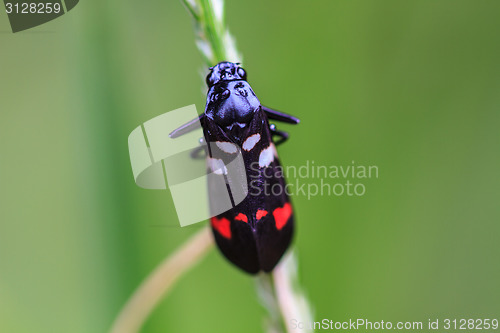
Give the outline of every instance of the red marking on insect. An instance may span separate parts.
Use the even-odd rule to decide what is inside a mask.
[[[231,239],[231,235],[230,222],[227,218],[222,218],[220,219],[216,217],[212,217],[211,220],[211,224],[214,229],[218,231],[219,234],[228,239]]]
[[[284,227],[292,214],[292,208],[290,204],[291,203],[284,203],[286,204],[282,207],[276,208],[273,213],[273,214],[275,221],[276,227],[279,231],[280,230]]]
[[[267,215],[269,213],[265,210],[258,210],[256,213],[256,219],[259,220]]]
[[[239,213],[235,218],[235,220],[242,221],[246,223],[248,223],[248,219],[246,215],[242,213]]]

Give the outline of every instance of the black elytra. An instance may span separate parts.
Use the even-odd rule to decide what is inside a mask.
[[[287,133],[276,130],[275,126],[269,124],[269,119],[298,125],[299,119],[284,113],[262,106],[247,80],[247,73],[238,63],[221,62],[212,68],[206,79],[208,90],[205,112],[195,119],[183,125],[170,133],[170,137],[174,138],[195,129],[199,121],[203,129],[205,141],[217,145],[208,145],[208,159],[217,159],[227,165],[232,159],[236,150],[242,155],[245,169],[248,193],[245,198],[231,209],[211,218],[211,225],[217,246],[227,259],[243,270],[253,275],[260,271],[271,272],[290,245],[294,230],[294,215],[290,200],[287,194],[285,181],[274,144],[283,143],[288,137]],[[220,177],[225,177],[226,185],[232,182],[231,176],[220,172]],[[272,141],[275,136],[281,137],[278,141]],[[212,184],[208,184],[209,192]]]

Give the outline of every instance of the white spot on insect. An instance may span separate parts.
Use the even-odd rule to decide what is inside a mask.
[[[227,169],[224,163],[221,159],[211,158],[207,158],[207,163],[212,172],[218,175],[226,175],[227,173]]]
[[[273,146],[271,145],[261,151],[259,158],[259,167],[261,167],[261,168],[269,166],[274,159],[273,150]]]
[[[247,151],[249,151],[254,148],[256,144],[260,141],[261,137],[260,134],[257,133],[250,136],[245,140],[242,146],[243,149]]]
[[[225,142],[217,141],[216,143],[217,147],[226,153],[231,154],[233,154],[237,152],[238,150],[237,146],[234,144],[229,142]]]

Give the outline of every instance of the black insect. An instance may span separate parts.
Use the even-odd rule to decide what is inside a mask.
[[[288,138],[288,134],[277,130],[274,125],[270,125],[268,119],[294,124],[299,124],[299,119],[263,106],[248,83],[246,71],[237,63],[221,62],[212,68],[206,79],[208,90],[205,112],[195,119],[173,131],[170,136],[174,138],[197,128],[199,121],[203,129],[208,152],[208,165],[212,171],[223,177],[228,189],[239,187],[248,189],[248,194],[231,209],[211,218],[211,224],[216,243],[223,254],[233,263],[247,272],[254,274],[260,271],[271,272],[291,243],[294,227],[294,218],[291,204],[285,190],[285,180],[281,172],[275,145],[282,143]],[[236,155],[243,156],[245,178],[237,183],[236,177],[227,172],[226,167]],[[213,201],[211,197],[211,207],[214,208]],[[277,142],[272,139],[279,136]]]

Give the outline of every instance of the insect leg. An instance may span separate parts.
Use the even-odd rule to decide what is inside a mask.
[[[196,159],[202,159],[206,158],[207,154],[206,147],[202,146],[195,148],[190,154],[191,158]],[[203,152],[205,154],[200,154]]]
[[[286,132],[277,130],[275,125],[271,123],[270,127],[270,131],[272,136],[278,136],[281,138],[273,143],[277,146],[283,143],[289,138],[289,134]]]
[[[172,131],[169,135],[170,138],[175,138],[194,130],[198,128],[200,123],[205,116],[204,112],[201,115],[185,124]]]
[[[207,157],[208,153],[207,146],[205,143],[205,142],[204,138],[200,138],[199,143],[200,141],[200,146],[192,150],[190,154],[191,158],[196,159],[203,159]],[[203,151],[203,155],[202,153]]]
[[[301,120],[297,118],[279,111],[268,108],[269,107],[262,106],[262,109],[266,114],[269,119],[271,119],[287,123],[294,124],[298,124]]]

